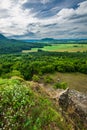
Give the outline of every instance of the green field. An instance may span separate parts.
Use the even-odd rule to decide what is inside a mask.
[[[59,45],[46,46],[41,50],[48,51],[58,51],[62,52],[67,51],[71,52],[82,51],[86,51],[87,49],[87,45],[77,44],[61,44]]]
[[[64,52],[65,51],[70,52],[74,52],[81,51],[79,52],[87,51],[87,44],[54,44],[51,46],[45,46],[39,50],[47,51],[51,51],[55,52],[53,51],[58,52]],[[25,50],[21,52],[35,52],[39,49],[37,48],[33,48],[30,50]]]

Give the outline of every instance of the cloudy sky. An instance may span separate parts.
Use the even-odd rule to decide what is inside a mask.
[[[0,33],[4,34],[4,35],[12,38],[23,39],[39,39],[47,37],[60,39],[63,38],[87,38],[87,0],[0,0]]]

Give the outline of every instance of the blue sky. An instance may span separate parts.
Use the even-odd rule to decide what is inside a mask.
[[[87,38],[87,0],[4,0],[0,0],[0,33],[1,33],[11,38],[22,39],[39,39],[47,37],[52,38],[62,39],[69,38]]]

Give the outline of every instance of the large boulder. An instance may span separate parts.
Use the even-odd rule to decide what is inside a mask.
[[[72,121],[75,126],[75,129],[80,130],[87,130],[87,95],[82,93],[75,90],[72,90],[68,89],[64,91],[60,94],[59,99],[59,104],[62,109],[62,112],[66,114],[64,115],[68,115],[68,119]]]

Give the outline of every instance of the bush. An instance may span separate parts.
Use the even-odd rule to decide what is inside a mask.
[[[65,82],[57,82],[59,83],[55,83],[54,88],[56,89],[60,88],[58,89],[66,89],[67,87],[67,83]]]
[[[53,81],[53,79],[49,76],[45,76],[44,78],[44,82],[47,83],[52,83]]]
[[[38,75],[33,75],[32,80],[36,82],[38,82],[40,79]]]

